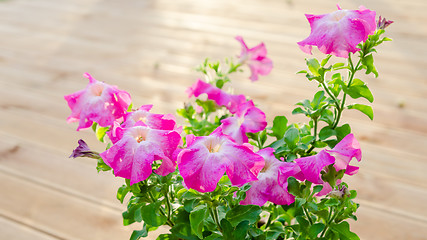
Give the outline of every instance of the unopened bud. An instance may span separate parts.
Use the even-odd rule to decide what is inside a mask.
[[[389,25],[393,23],[394,22],[390,20],[386,20],[386,19],[381,17],[380,15],[377,23],[377,29],[384,29],[389,26]]]
[[[81,139],[78,142],[79,146],[75,149],[74,149],[72,153],[69,157],[75,158],[80,157],[87,157],[97,159],[101,158],[98,152],[92,151],[91,151],[86,143]]]

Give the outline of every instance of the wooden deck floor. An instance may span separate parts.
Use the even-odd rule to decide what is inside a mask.
[[[303,68],[305,54],[298,49],[296,42],[305,38],[310,31],[303,13],[326,13],[334,10],[336,1],[296,0],[197,0],[133,0],[125,1],[103,0],[36,0],[0,0],[0,239],[127,239],[134,227],[122,227],[121,212],[126,208],[115,199],[115,191],[123,182],[109,174],[96,173],[94,161],[86,159],[71,160],[67,158],[79,138],[84,138],[94,149],[103,150],[89,131],[75,132],[76,125],[68,125],[65,120],[70,113],[62,96],[83,88],[88,82],[81,75],[88,71],[96,78],[130,92],[135,105],[154,104],[154,112],[171,113],[186,100],[185,88],[194,82],[199,75],[191,69],[208,57],[218,59],[239,54],[241,48],[233,36],[242,35],[251,46],[264,41],[275,66],[271,75],[251,84],[247,72],[233,81],[237,91],[252,96],[271,119],[278,114],[284,114],[294,120],[290,113],[293,104],[312,94],[315,85],[294,74]],[[359,192],[358,201],[362,204],[358,213],[359,221],[350,225],[363,239],[427,239],[427,97],[427,0],[402,1],[394,0],[338,1],[343,8],[354,9],[361,4],[396,22],[388,29],[387,35],[395,40],[381,47],[375,61],[381,77],[368,79],[368,83],[374,94],[375,118],[372,122],[357,112],[347,112],[343,118],[352,124],[353,130],[361,143],[364,156],[359,174],[346,180]]]

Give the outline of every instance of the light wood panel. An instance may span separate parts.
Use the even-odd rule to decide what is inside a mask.
[[[276,114],[284,114],[292,121],[302,121],[301,116],[291,116],[293,104],[311,95],[317,86],[294,73],[304,68],[304,58],[309,57],[299,50],[296,43],[307,36],[309,29],[304,13],[320,14],[335,10],[336,1],[292,0],[244,0],[228,1],[156,0],[132,1],[96,0],[56,1],[4,0],[0,2],[0,143],[0,239],[127,239],[137,226],[121,227],[121,212],[126,208],[115,199],[115,190],[123,181],[108,174],[97,174],[93,162],[88,159],[67,159],[79,138],[83,138],[95,149],[101,152],[104,146],[97,142],[89,131],[75,132],[76,125],[67,125],[65,119],[70,113],[62,96],[83,88],[88,82],[81,75],[88,71],[96,78],[130,91],[135,105],[154,104],[154,112],[172,113],[186,101],[185,89],[201,76],[192,69],[206,58],[219,59],[239,55],[240,47],[234,36],[242,35],[250,46],[264,41],[275,66],[270,76],[252,84],[248,79],[248,70],[232,79],[237,93],[249,95],[266,113],[270,122]],[[358,191],[361,207],[358,213],[359,221],[352,223],[352,228],[364,239],[426,239],[427,212],[424,207],[427,197],[427,106],[426,102],[427,88],[427,50],[426,1],[343,0],[337,2],[344,8],[356,8],[361,4],[394,21],[387,34],[395,40],[381,46],[375,60],[381,77],[359,76],[367,81],[375,97],[375,118],[372,122],[357,112],[345,111],[343,120],[350,123],[362,146],[363,156],[360,173],[345,180]]]

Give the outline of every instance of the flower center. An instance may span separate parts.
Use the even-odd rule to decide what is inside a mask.
[[[222,145],[222,141],[220,139],[214,138],[209,138],[206,143],[206,146],[209,152],[211,153],[215,153],[220,151]]]
[[[94,84],[90,87],[90,89],[91,91],[94,96],[101,96],[104,89],[104,86],[100,83],[96,83]]]
[[[242,117],[238,118],[238,126],[240,127],[243,123],[245,119],[243,118],[245,117]]]
[[[144,127],[138,126],[136,127],[134,127],[131,129],[129,134],[139,143],[140,143],[147,140],[147,136],[149,129]]]
[[[332,14],[331,13],[332,20],[339,22],[337,21],[339,21],[347,15],[347,12],[344,10],[339,10],[337,11]]]

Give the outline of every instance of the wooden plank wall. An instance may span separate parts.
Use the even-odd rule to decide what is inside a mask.
[[[291,115],[292,105],[313,93],[315,84],[294,73],[304,68],[305,54],[298,49],[296,42],[305,38],[310,30],[303,13],[321,14],[333,11],[337,1],[295,0],[176,0],[131,0],[125,1],[103,0],[37,0],[0,0],[0,239],[128,239],[132,230],[140,226],[122,227],[121,212],[126,208],[115,200],[115,190],[123,183],[109,174],[96,173],[94,161],[86,159],[71,160],[67,158],[79,138],[83,138],[95,149],[101,151],[103,147],[89,131],[75,132],[77,125],[64,122],[70,112],[62,96],[84,88],[88,82],[81,75],[88,71],[96,78],[130,92],[135,105],[154,104],[154,112],[171,113],[187,99],[184,90],[200,76],[192,69],[206,58],[221,59],[239,54],[241,48],[233,36],[242,35],[250,46],[264,41],[275,66],[271,75],[251,84],[248,71],[235,78],[233,84],[237,92],[251,96],[266,113],[270,122],[275,115],[283,114],[295,121],[302,120]],[[400,1],[396,0],[337,0],[343,8],[354,9],[361,4],[396,22],[388,29],[387,35],[395,40],[380,47],[375,59],[380,78],[360,76],[366,79],[375,96],[375,120],[371,121],[358,112],[346,112],[343,120],[350,123],[362,146],[363,156],[360,173],[346,180],[359,192],[358,200],[362,205],[358,212],[359,222],[351,222],[351,228],[364,239],[427,239],[427,157],[427,84],[426,80],[427,4],[425,0]]]

